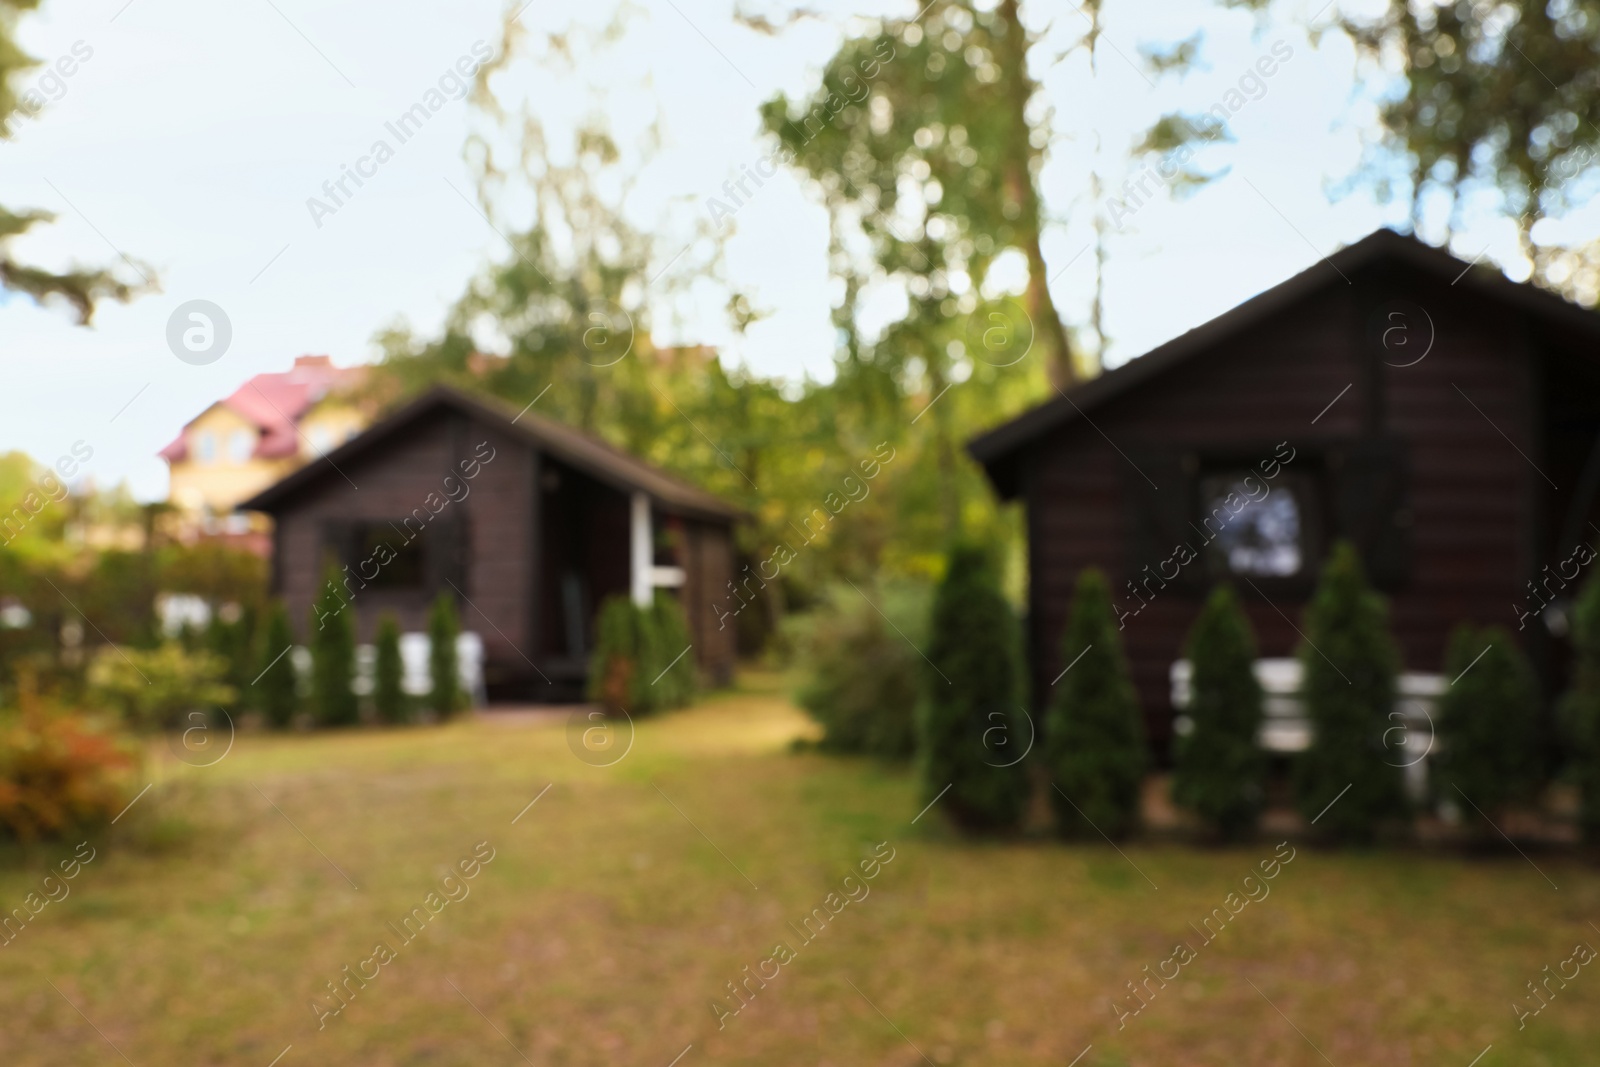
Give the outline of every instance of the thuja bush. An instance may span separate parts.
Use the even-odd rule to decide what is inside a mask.
[[[1568,772],[1581,793],[1580,820],[1586,841],[1600,841],[1600,574],[1590,578],[1582,587],[1573,611],[1573,677],[1570,689],[1563,700],[1563,716],[1569,757]]]
[[[1303,671],[1303,700],[1313,733],[1312,745],[1297,761],[1294,780],[1297,805],[1307,820],[1317,819],[1317,829],[1335,839],[1355,842],[1371,840],[1383,821],[1407,815],[1400,768],[1385,761],[1384,732],[1390,728],[1400,658],[1387,626],[1387,609],[1382,599],[1367,586],[1355,548],[1343,541],[1334,547],[1304,618],[1305,643],[1298,652]]]
[[[298,680],[292,655],[284,652],[293,645],[293,635],[287,612],[281,601],[273,604],[268,614],[263,641],[257,651],[257,673],[251,686],[256,704],[269,726],[282,729],[290,726],[299,707]]]
[[[642,609],[627,596],[612,596],[602,604],[597,626],[597,639],[589,676],[589,698],[610,711],[636,715],[683,705],[691,701],[695,689],[693,652],[679,657],[690,645],[687,622],[675,597],[659,592],[650,606]]]
[[[970,831],[1008,830],[1019,826],[1027,804],[1028,779],[1021,761],[1008,766],[1010,746],[995,745],[995,738],[1016,739],[1028,737],[1029,725],[1023,721],[1019,638],[1016,620],[1000,589],[994,562],[983,548],[961,544],[950,551],[945,576],[936,591],[930,616],[922,695],[917,714],[918,759],[924,804],[939,798],[939,809],[955,824]]]
[[[656,662],[650,665],[648,687],[657,690],[652,699],[652,706],[659,708],[683,707],[692,702],[696,689],[696,663],[692,652],[688,622],[681,604],[675,596],[657,590],[650,611],[650,622],[655,635]]]
[[[1191,703],[1186,713],[1192,728],[1174,742],[1173,801],[1196,814],[1225,839],[1238,840],[1253,831],[1263,806],[1266,760],[1258,739],[1262,715],[1262,692],[1253,668],[1257,653],[1253,632],[1231,585],[1221,585],[1212,592],[1190,633],[1185,651],[1191,667]]]
[[[400,646],[400,632],[398,623],[393,613],[385,613],[379,621],[375,639],[373,706],[379,720],[386,723],[404,722],[409,716],[408,698],[403,688],[404,667]]]
[[[428,706],[441,718],[445,718],[464,707],[466,702],[462,693],[457,648],[460,625],[454,601],[450,594],[441,592],[435,600],[428,620],[430,683]]]
[[[330,579],[312,609],[309,627],[312,662],[312,713],[319,726],[348,726],[359,721],[358,699],[353,689],[355,666],[354,610],[334,592],[336,583]]]
[[[1486,813],[1515,800],[1527,799],[1538,785],[1541,767],[1538,691],[1533,669],[1512,635],[1502,627],[1477,628],[1463,624],[1452,632],[1444,667],[1445,677],[1452,680],[1440,703],[1433,777],[1436,795],[1469,810],[1473,804]]]
[[[1052,779],[1051,798],[1060,832],[1070,836],[1124,836],[1138,824],[1141,784],[1146,765],[1145,737],[1139,707],[1121,644],[1108,584],[1101,571],[1088,567],[1079,575],[1062,644],[1063,663],[1072,665],[1055,685],[1044,727],[1045,752]]]

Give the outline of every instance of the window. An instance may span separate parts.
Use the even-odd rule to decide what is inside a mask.
[[[202,464],[210,465],[216,462],[217,454],[217,447],[215,435],[210,431],[202,431],[197,435],[196,450],[198,461]]]
[[[1272,482],[1249,470],[1235,470],[1205,475],[1200,480],[1200,515],[1195,527],[1205,536],[1212,571],[1254,578],[1290,578],[1300,574],[1314,561],[1307,535],[1311,525],[1307,509],[1309,502],[1305,484],[1283,473]]]
[[[331,522],[326,532],[327,560],[336,569],[344,567],[353,587],[383,591],[422,591],[428,587],[430,576],[432,529],[404,528],[400,522],[380,521]]]
[[[243,464],[249,461],[253,453],[255,445],[254,435],[248,430],[240,429],[235,431],[230,435],[228,447],[229,458],[236,464]]]

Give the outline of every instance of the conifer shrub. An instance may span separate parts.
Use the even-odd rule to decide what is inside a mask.
[[[449,593],[441,592],[434,601],[428,623],[430,678],[431,686],[427,705],[443,720],[465,706],[465,695],[462,691],[456,640],[460,633],[460,624],[454,601]]]
[[[292,647],[294,639],[287,612],[282,602],[278,601],[271,606],[265,627],[265,635],[257,654],[258,667],[251,686],[255,702],[269,726],[281,729],[289,727],[299,706],[298,679],[292,655],[284,651]]]
[[[602,604],[597,625],[596,647],[592,656],[588,688],[589,698],[612,712],[638,715],[688,704],[695,691],[694,662],[692,650],[678,658],[690,646],[689,627],[676,597],[659,591],[648,608],[637,607],[629,596],[613,596]]]
[[[1191,701],[1187,713],[1191,726],[1186,736],[1176,737],[1174,749],[1173,801],[1195,813],[1226,840],[1242,839],[1254,829],[1263,806],[1267,763],[1258,738],[1262,715],[1262,692],[1253,670],[1257,652],[1253,631],[1232,586],[1225,584],[1213,590],[1188,636],[1186,655],[1191,667]]]
[[[1147,763],[1143,722],[1120,639],[1108,584],[1102,571],[1088,567],[1078,577],[1063,642],[1063,663],[1072,665],[1055,685],[1044,727],[1045,754],[1052,778],[1051,800],[1056,812],[1058,829],[1067,836],[1123,837],[1138,825],[1141,783]]]
[[[337,583],[330,571],[330,578],[312,608],[309,626],[309,645],[312,657],[312,712],[318,726],[335,727],[354,725],[359,721],[358,699],[353,687],[355,671],[354,611],[336,592]]]
[[[1584,584],[1574,606],[1572,623],[1573,671],[1571,686],[1563,701],[1562,710],[1569,758],[1567,772],[1580,791],[1580,821],[1586,841],[1600,842],[1600,575],[1594,575]]]
[[[1388,760],[1383,735],[1391,727],[1400,657],[1388,629],[1386,604],[1367,586],[1355,548],[1345,541],[1334,546],[1304,617],[1305,642],[1298,652],[1303,671],[1302,697],[1313,733],[1311,747],[1297,759],[1294,781],[1297,806],[1308,820],[1317,819],[1316,829],[1337,840],[1356,843],[1371,840],[1384,820],[1403,818],[1408,813],[1400,769]]]
[[[907,759],[916,751],[915,712],[925,664],[916,649],[924,646],[931,591],[922,585],[876,583],[862,592],[843,584],[830,592],[828,599],[805,616],[790,619],[785,628],[794,635],[804,680],[795,699],[825,731],[818,746],[825,751],[869,755],[884,759]]]
[[[409,718],[409,702],[403,687],[404,668],[400,645],[400,628],[393,613],[385,613],[379,620],[375,640],[373,707],[379,720],[390,724],[404,722]]]
[[[693,701],[696,690],[696,662],[691,646],[691,635],[683,608],[676,596],[657,590],[650,610],[652,627],[656,636],[656,662],[649,678],[658,680],[646,684],[657,691],[651,699],[652,706],[659,708],[674,708],[686,706]]]
[[[1452,680],[1440,703],[1435,750],[1432,754],[1434,791],[1438,797],[1468,809],[1467,821],[1492,832],[1470,809],[1473,804],[1488,814],[1512,801],[1528,798],[1538,784],[1541,768],[1538,691],[1533,668],[1511,634],[1502,627],[1479,628],[1461,624],[1451,634],[1444,666],[1445,678]]]
[[[950,550],[945,576],[935,592],[928,630],[922,695],[917,714],[918,763],[924,804],[938,800],[938,809],[959,828],[974,832],[1010,830],[1020,826],[1029,793],[1025,761],[1006,766],[1012,748],[1022,745],[1032,730],[1023,712],[1018,625],[1000,589],[995,562],[983,548],[965,543]]]

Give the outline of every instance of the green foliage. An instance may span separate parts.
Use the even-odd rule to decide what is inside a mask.
[[[39,223],[54,220],[52,213],[35,210],[12,211],[0,206],[0,287],[31,296],[37,303],[64,302],[74,308],[81,325],[89,324],[97,301],[108,298],[126,302],[136,291],[134,286],[118,279],[111,271],[96,269],[72,269],[59,273],[18,261],[11,253],[9,245]],[[36,8],[39,0],[0,0],[0,140],[12,138],[21,123],[32,121],[44,103],[35,92],[19,96],[11,82],[14,76],[38,65],[38,61],[21,50],[14,39],[16,15]],[[136,267],[146,288],[152,284],[147,271]]]
[[[797,643],[799,660],[805,679],[797,694],[797,702],[825,729],[821,747],[827,751],[861,753],[889,759],[909,758],[915,750],[915,712],[924,664],[916,649],[923,645],[930,604],[930,589],[920,584],[878,583],[861,592],[844,585],[832,588],[828,600],[788,626]]]
[[[400,646],[400,632],[398,622],[392,613],[385,613],[379,620],[375,640],[373,703],[378,719],[386,723],[400,723],[409,718],[408,698],[403,689],[403,663]]]
[[[258,648],[258,666],[252,687],[254,700],[270,726],[281,729],[289,727],[299,706],[298,678],[291,654],[285,652],[294,645],[294,638],[286,609],[281,601],[275,601],[270,607],[263,640]]]
[[[1017,828],[1025,813],[1029,788],[1025,766],[1014,756],[1032,732],[1022,707],[1018,624],[999,588],[995,565],[989,553],[977,545],[957,544],[949,554],[946,574],[936,591],[929,622],[922,696],[917,712],[918,763],[924,804],[941,796],[938,809],[958,826],[971,831],[1003,831]]]
[[[466,702],[462,691],[456,643],[461,628],[454,601],[450,594],[441,592],[435,600],[428,621],[430,679],[431,687],[427,705],[441,718],[447,717],[464,707]]]
[[[1141,785],[1147,761],[1143,722],[1122,647],[1107,579],[1097,568],[1087,568],[1078,579],[1063,641],[1063,663],[1073,664],[1055,686],[1044,728],[1046,757],[1054,785],[1051,796],[1061,831],[1072,836],[1124,836],[1138,825]]]
[[[1305,643],[1298,652],[1303,669],[1303,699],[1313,732],[1312,747],[1298,759],[1294,774],[1297,805],[1307,820],[1320,816],[1316,828],[1337,840],[1369,841],[1382,821],[1407,815],[1400,769],[1385,760],[1384,733],[1390,726],[1400,657],[1387,628],[1387,609],[1382,599],[1367,586],[1356,550],[1346,541],[1334,546],[1304,619]]]
[[[640,715],[685,704],[692,699],[694,688],[694,666],[692,652],[668,669],[670,662],[689,645],[687,625],[676,599],[669,594],[658,592],[650,608],[639,609],[627,595],[609,598],[602,604],[597,627],[597,643],[590,664],[588,696],[609,711]]]
[[[170,729],[183,725],[185,713],[196,711],[207,713],[234,705],[238,692],[224,682],[228,666],[223,659],[205,651],[188,652],[178,642],[167,642],[152,650],[107,645],[95,654],[89,673],[90,699],[117,710],[128,727],[138,730]]]
[[[1600,842],[1600,575],[1594,575],[1584,583],[1573,609],[1573,674],[1571,686],[1563,701],[1563,717],[1569,757],[1569,770],[1581,793],[1580,820],[1586,840]]]
[[[1224,583],[1212,592],[1190,633],[1185,654],[1191,665],[1191,701],[1187,714],[1193,729],[1176,740],[1173,798],[1178,805],[1193,811],[1229,840],[1244,837],[1254,828],[1265,800],[1266,759],[1257,739],[1262,717],[1262,691],[1252,669],[1257,653],[1253,631],[1232,587]]]
[[[60,837],[68,833],[106,824],[120,813],[132,797],[129,772],[137,765],[135,745],[80,716],[34,709],[0,720],[0,835],[26,841]]]
[[[204,648],[225,664],[224,681],[236,691],[236,706],[260,669],[255,663],[256,654],[256,611],[253,606],[241,608],[234,603],[232,612],[224,611],[214,615],[204,634]]]
[[[1453,680],[1440,702],[1432,776],[1438,796],[1467,811],[1469,824],[1478,822],[1470,805],[1489,813],[1513,800],[1526,799],[1540,778],[1541,711],[1533,668],[1511,634],[1502,627],[1479,628],[1461,624],[1451,634],[1444,666],[1444,677]]]
[[[660,678],[651,685],[661,691],[655,698],[655,706],[663,708],[683,707],[692,702],[696,691],[695,658],[690,648],[691,640],[687,619],[679,599],[670,594],[657,589],[650,610],[652,628],[655,630],[658,668],[649,674],[651,678]]]
[[[318,726],[331,727],[355,725],[359,720],[358,700],[353,688],[355,668],[354,610],[336,592],[337,584],[331,573],[312,609],[309,626],[312,661],[312,712]]]

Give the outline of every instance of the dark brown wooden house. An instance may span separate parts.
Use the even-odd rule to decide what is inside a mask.
[[[713,495],[571,427],[450,388],[438,387],[403,406],[327,455],[293,473],[240,506],[273,516],[272,584],[302,635],[329,566],[338,571],[356,613],[359,639],[370,642],[380,613],[394,611],[404,631],[424,631],[430,605],[441,591],[456,597],[464,629],[476,631],[484,641],[484,676],[491,700],[570,700],[582,695],[598,606],[611,595],[628,595],[645,604],[659,586],[679,595],[690,624],[694,658],[711,681],[727,681],[735,656],[732,627],[719,628],[711,604],[733,578],[733,527],[741,512]]]
[[[1388,596],[1393,627],[1408,670],[1440,672],[1448,632],[1458,621],[1504,625],[1521,636],[1552,696],[1565,681],[1564,609],[1600,541],[1595,504],[1600,478],[1600,318],[1551,294],[1383,229],[1227,313],[993,430],[969,445],[1001,496],[1026,505],[1030,580],[1028,637],[1034,702],[1042,707],[1065,666],[1059,650],[1074,581],[1083,568],[1096,565],[1112,579],[1125,644],[1153,741],[1166,743],[1172,717],[1168,674],[1208,588],[1230,577],[1244,598],[1264,657],[1291,656],[1301,639],[1296,628],[1330,542],[1348,537],[1359,547],[1370,577]]]

